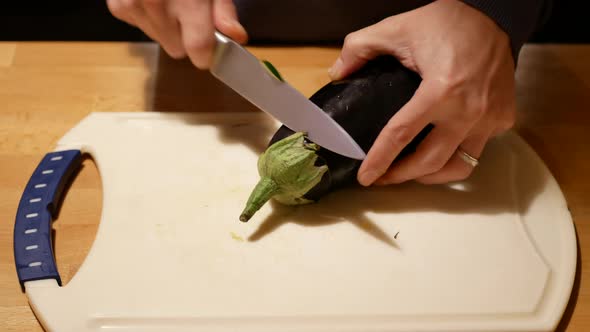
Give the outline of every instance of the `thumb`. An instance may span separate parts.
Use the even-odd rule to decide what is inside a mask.
[[[344,78],[362,67],[367,62],[380,55],[388,54],[394,56],[403,55],[405,49],[407,50],[406,42],[407,38],[402,31],[403,27],[402,20],[395,15],[375,24],[349,34],[346,37],[340,54],[338,58],[329,70],[329,75],[332,80],[339,80]]]

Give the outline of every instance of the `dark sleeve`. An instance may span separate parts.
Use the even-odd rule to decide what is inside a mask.
[[[521,48],[526,41],[530,38],[532,34],[546,22],[551,11],[552,5],[552,0],[463,0],[463,2],[483,12],[498,24],[510,37],[513,54],[516,60]]]

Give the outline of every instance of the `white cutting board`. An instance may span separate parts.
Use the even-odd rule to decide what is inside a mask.
[[[80,270],[66,286],[60,288],[53,279],[25,283],[26,291],[36,315],[48,331],[274,331],[552,331],[560,319],[570,295],[576,267],[576,240],[572,220],[558,185],[536,154],[512,132],[491,142],[470,181],[450,186],[426,186],[411,184],[368,189],[351,188],[335,192],[317,204],[298,207],[267,205],[246,224],[237,220],[249,193],[258,179],[256,161],[278,124],[262,113],[217,114],[95,113],[87,117],[60,140],[56,150],[78,148],[92,155],[100,172],[104,191],[102,218],[94,244]]]

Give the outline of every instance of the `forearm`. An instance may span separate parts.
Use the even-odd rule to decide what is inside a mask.
[[[545,23],[551,10],[552,0],[461,0],[465,3],[481,11],[497,23],[508,35],[510,39],[513,55],[516,60],[522,46],[541,25]]]

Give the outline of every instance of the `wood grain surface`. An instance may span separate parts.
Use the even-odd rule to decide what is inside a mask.
[[[44,154],[53,149],[58,139],[69,129],[91,112],[149,112],[256,111],[253,107],[205,73],[193,69],[188,61],[171,60],[155,44],[99,43],[0,43],[0,331],[42,331],[19,286],[14,266],[12,233],[17,205],[29,177]],[[573,294],[558,331],[590,331],[590,287],[587,268],[590,251],[590,166],[590,45],[527,45],[522,51],[517,72],[518,117],[515,129],[539,154],[556,178],[564,192],[576,225],[579,241],[578,271]],[[99,174],[92,161],[86,160],[63,203],[58,219],[54,224],[56,259],[64,284],[74,275],[92,244],[100,216],[102,194]],[[339,54],[336,49],[309,47],[310,48],[250,48],[258,57],[270,60],[291,84],[308,96],[328,81],[327,69]]]

